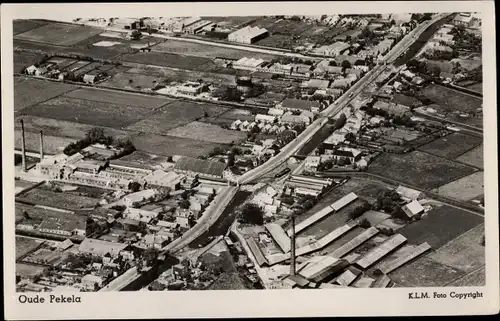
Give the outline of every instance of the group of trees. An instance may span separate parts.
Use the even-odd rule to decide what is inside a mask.
[[[425,21],[433,19],[432,18],[432,13],[415,13],[411,15],[411,20],[413,20],[419,23],[421,23]]]
[[[379,194],[375,203],[372,207],[376,210],[382,210],[392,215],[396,213],[400,208],[399,204],[401,200],[401,197],[399,193],[398,193],[394,190],[390,190],[388,191],[384,191],[380,193]]]
[[[112,136],[106,135],[105,136],[104,129],[100,128],[93,128],[88,130],[84,139],[69,144],[65,147],[63,151],[66,155],[70,156],[93,144],[99,143],[108,146],[112,145],[115,147],[120,149],[120,152],[114,155],[109,159],[116,159],[122,157],[131,153],[136,150],[131,141],[127,139],[125,140],[120,139],[115,141]]]
[[[449,33],[455,36],[454,38],[455,42],[451,47],[456,50],[462,50],[481,53],[482,49],[482,37],[473,33],[468,31],[464,26],[459,25],[452,29],[453,30]]]
[[[241,223],[247,224],[262,225],[264,222],[264,212],[262,208],[258,205],[254,203],[248,203],[244,204],[239,215],[238,220]]]

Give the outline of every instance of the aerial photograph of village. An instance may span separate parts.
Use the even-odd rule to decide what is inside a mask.
[[[482,35],[480,14],[469,12],[429,13],[420,13],[265,16],[233,16],[72,18],[65,21],[15,20],[13,26],[15,155],[15,243],[16,287],[18,292],[68,292],[355,288],[399,288],[485,285]]]

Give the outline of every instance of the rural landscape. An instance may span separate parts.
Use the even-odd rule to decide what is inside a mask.
[[[16,286],[18,292],[71,292],[287,289],[441,287],[485,285],[483,96],[481,15],[471,12],[354,15],[200,17],[80,18],[69,21],[15,20],[13,24],[14,69]]]

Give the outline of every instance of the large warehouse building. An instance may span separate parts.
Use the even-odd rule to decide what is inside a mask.
[[[251,44],[259,40],[264,38],[268,35],[268,31],[264,28],[254,27],[247,26],[232,33],[228,35],[228,40],[232,42],[236,42],[246,44]]]

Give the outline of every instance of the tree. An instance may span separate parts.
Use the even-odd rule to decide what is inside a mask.
[[[258,225],[262,225],[264,223],[263,216],[264,218],[264,213],[261,207],[254,203],[246,203],[243,207],[240,214],[239,219],[241,223],[246,223]]]
[[[134,182],[129,183],[129,186],[128,187],[130,191],[134,192],[138,192],[140,190],[141,186],[141,184],[137,182],[134,181]]]
[[[32,218],[30,216],[26,210],[23,210],[22,212],[24,219],[28,219],[28,220]]]
[[[294,203],[295,202],[293,197],[289,196],[282,196],[281,198],[281,202],[286,204],[289,205],[293,205]]]
[[[345,69],[351,68],[351,64],[348,60],[343,60],[345,61],[342,61],[341,66],[344,70]]]
[[[185,199],[184,199],[179,202],[179,207],[183,209],[189,209],[190,205],[190,201]]]
[[[337,66],[337,64],[335,60],[330,60],[328,64],[330,66]]]
[[[228,166],[230,167],[234,166],[235,162],[235,155],[232,153],[231,152],[228,156],[227,163]]]
[[[356,136],[352,133],[350,132],[345,135],[345,139],[350,142],[354,142],[356,140]]]

